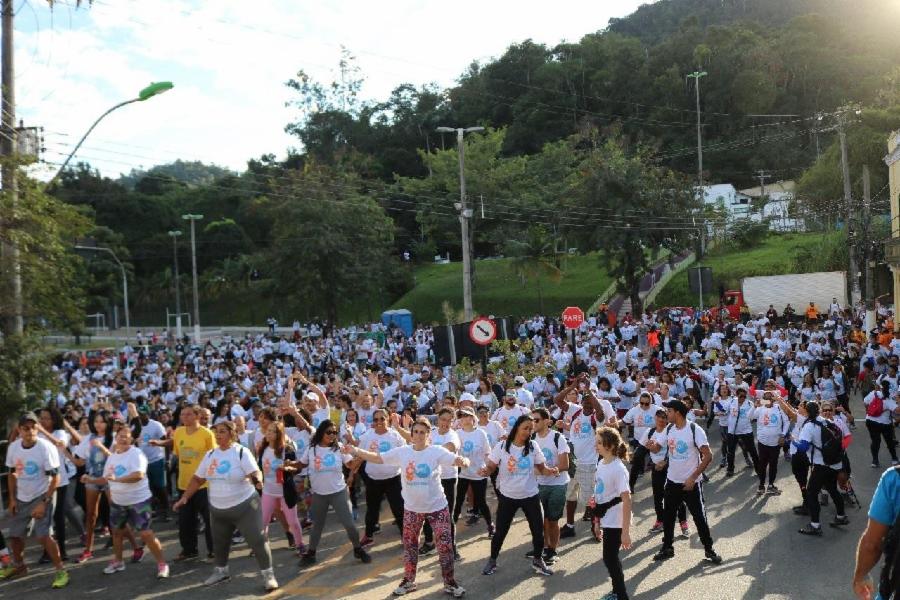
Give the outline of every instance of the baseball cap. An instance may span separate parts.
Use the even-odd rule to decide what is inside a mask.
[[[475,417],[475,413],[469,408],[462,408],[457,411],[457,417],[467,416],[474,417]]]
[[[683,402],[679,400],[673,400],[663,403],[663,406],[675,410],[683,415],[687,414],[688,410],[687,406]]]
[[[468,392],[462,392],[464,393],[460,394],[459,401],[460,402],[468,401],[475,402],[476,399],[474,395]]]
[[[19,419],[19,425],[24,425],[26,422],[31,421],[35,423],[39,422],[37,417],[35,413],[31,411],[29,411],[22,414]]]
[[[514,378],[514,383],[517,385],[523,385],[527,382],[523,375],[519,375]]]

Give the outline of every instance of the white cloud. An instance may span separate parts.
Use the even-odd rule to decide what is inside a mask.
[[[247,159],[271,152],[280,155],[297,142],[282,131],[295,112],[283,105],[292,93],[282,84],[300,69],[325,82],[334,78],[342,44],[355,54],[366,80],[363,97],[383,98],[399,83],[451,85],[472,60],[499,56],[509,44],[529,38],[552,45],[564,39],[572,41],[604,27],[610,17],[626,15],[638,6],[639,0],[577,1],[560,6],[529,0],[515,4],[461,0],[452,4],[409,0],[380,3],[351,0],[321,3],[288,0],[244,1],[156,0],[152,2],[118,2],[97,0],[92,8],[73,11],[57,6],[51,31],[49,9],[35,2],[35,17],[21,12],[17,25],[18,117],[46,127],[48,150],[66,153],[99,114],[115,103],[131,97],[151,81],[170,79],[177,85],[172,92],[113,113],[93,132],[78,155],[111,175],[180,158],[202,160],[241,170]],[[48,161],[61,161],[61,154],[47,154]],[[34,19],[42,26],[39,34],[34,28]]]

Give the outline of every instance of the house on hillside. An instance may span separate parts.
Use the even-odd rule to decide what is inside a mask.
[[[767,199],[760,214],[757,218],[769,219],[770,229],[774,231],[787,232],[800,232],[805,231],[805,219],[791,218],[789,214],[789,207],[795,196],[796,185],[794,181],[782,181],[768,184],[764,187],[757,187],[741,190],[739,193],[750,198],[751,204],[758,206],[763,197]]]
[[[714,207],[719,206],[725,209],[728,213],[728,220],[731,221],[749,218],[750,212],[750,197],[737,190],[732,184],[715,184],[713,185],[707,185],[696,189],[698,195],[702,200],[705,205]]]

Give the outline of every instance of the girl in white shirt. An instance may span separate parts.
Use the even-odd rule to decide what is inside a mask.
[[[631,497],[628,481],[629,474],[625,463],[628,459],[628,448],[618,431],[609,427],[602,427],[595,433],[598,453],[601,458],[597,465],[593,498],[595,518],[599,518],[603,531],[603,560],[612,580],[613,590],[600,600],[628,600],[619,552],[620,547],[627,550],[631,547],[630,531],[631,517]]]
[[[404,516],[403,539],[405,564],[404,577],[394,594],[403,595],[417,590],[416,578],[419,553],[418,546],[419,534],[424,522],[430,522],[435,533],[445,592],[457,598],[465,595],[465,590],[456,583],[454,576],[454,560],[449,507],[440,479],[443,469],[460,467],[467,468],[470,464],[467,458],[458,456],[442,446],[430,444],[431,426],[427,419],[419,418],[411,427],[412,444],[395,448],[384,453],[376,453],[349,446],[344,448],[354,456],[374,464],[384,464],[402,467],[401,481],[404,504]]]
[[[121,427],[116,434],[114,452],[105,463],[103,477],[92,480],[101,485],[100,479],[109,486],[111,498],[110,505],[110,522],[112,530],[114,558],[104,570],[105,575],[126,570],[123,560],[123,539],[129,526],[140,535],[145,547],[149,548],[157,562],[157,578],[165,578],[169,577],[169,568],[165,561],[160,543],[151,528],[152,508],[152,495],[146,475],[148,462],[144,453],[136,447],[129,427]]]
[[[172,506],[177,510],[184,506],[205,481],[209,483],[208,493],[210,518],[216,566],[212,575],[204,582],[207,586],[230,579],[228,559],[232,533],[236,530],[241,532],[253,552],[261,573],[266,591],[278,589],[272,566],[271,551],[263,532],[260,498],[256,490],[263,487],[261,474],[250,450],[236,443],[237,435],[234,423],[228,420],[213,426],[217,447],[207,453],[198,467],[182,497]]]
[[[278,420],[270,424],[260,450],[259,461],[263,475],[262,506],[262,522],[265,528],[266,538],[268,533],[268,525],[277,507],[287,521],[298,553],[302,554],[305,550],[303,543],[302,530],[297,515],[297,492],[286,495],[285,490],[289,485],[288,492],[293,491],[293,475],[296,471],[296,467],[290,464],[296,460],[295,448],[291,440],[287,435],[283,423]]]

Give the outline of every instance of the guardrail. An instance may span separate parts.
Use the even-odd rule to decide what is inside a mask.
[[[658,294],[677,274],[682,273],[685,269],[696,261],[696,253],[691,253],[684,258],[675,268],[668,271],[655,283],[644,299],[644,306],[648,306],[652,304]]]

